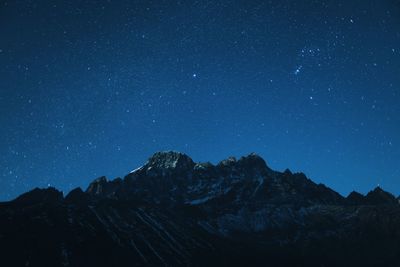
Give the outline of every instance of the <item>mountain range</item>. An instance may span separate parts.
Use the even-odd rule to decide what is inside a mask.
[[[288,169],[283,172],[273,171],[261,157],[253,153],[238,159],[231,157],[216,164],[195,162],[185,154],[173,151],[156,152],[143,166],[122,177],[112,180],[102,177],[94,180],[85,191],[79,188],[74,189],[65,196],[55,188],[35,189],[22,195],[11,201],[0,203],[0,266],[212,266],[400,266],[400,206],[398,198],[378,187],[364,195],[353,191],[346,198],[324,185],[315,183],[302,173],[293,173]]]

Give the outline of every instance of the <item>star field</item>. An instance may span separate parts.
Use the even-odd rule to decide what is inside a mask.
[[[314,181],[324,183],[344,195],[353,190],[365,193],[378,184],[397,196],[400,192],[400,1],[333,1],[27,1],[0,2],[0,200],[8,200],[33,187],[54,186],[66,192],[78,186],[85,188],[91,180],[104,174],[110,178],[122,176],[145,162],[148,157],[158,150],[176,150],[187,153],[196,161],[211,161],[215,163],[232,155],[238,157],[254,151],[262,156],[272,169],[302,171]]]

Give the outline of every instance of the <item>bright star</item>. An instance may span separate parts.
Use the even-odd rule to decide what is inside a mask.
[[[294,72],[294,75],[298,75],[300,72],[302,68],[301,64],[299,67],[298,66]]]

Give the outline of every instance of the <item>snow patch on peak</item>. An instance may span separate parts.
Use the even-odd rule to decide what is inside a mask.
[[[146,165],[147,165],[148,169],[152,168],[159,169],[171,169],[182,168],[187,169],[185,168],[191,169],[193,168],[195,164],[191,158],[185,154],[179,152],[173,151],[165,151],[161,152],[158,152],[153,155],[148,161]]]
[[[144,167],[145,166],[141,166],[137,168],[129,172],[131,173],[129,174],[134,173],[138,171],[143,169]]]
[[[237,161],[235,157],[231,156],[232,157],[228,157],[228,158],[223,160],[218,163],[218,166],[231,166],[235,165]]]
[[[215,166],[211,163],[209,162],[205,162],[203,163],[197,163],[194,167],[195,170],[206,170],[214,167]]]

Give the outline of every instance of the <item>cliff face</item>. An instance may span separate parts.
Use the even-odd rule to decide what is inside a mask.
[[[109,181],[104,177],[94,180],[85,192],[79,189],[72,190],[65,198],[54,188],[33,190],[10,202],[0,204],[0,257],[5,266],[125,266],[196,265],[307,266],[400,266],[400,205],[395,197],[378,187],[365,196],[355,192],[345,198],[322,184],[315,184],[302,173],[278,172],[271,170],[262,158],[253,153],[240,159],[228,158],[215,165],[208,163],[196,163],[185,154],[170,151],[155,153],[146,164],[124,177]]]

